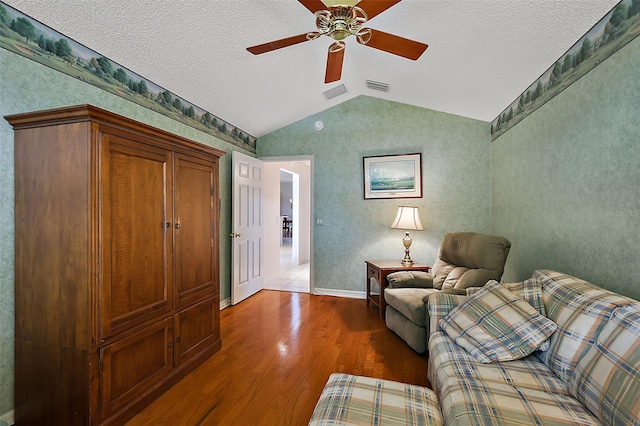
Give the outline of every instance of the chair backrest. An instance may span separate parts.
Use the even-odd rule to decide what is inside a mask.
[[[482,287],[490,280],[500,281],[511,245],[510,241],[503,237],[492,235],[468,232],[446,234],[439,248],[438,259],[433,266],[432,271],[434,288],[441,289],[453,288],[464,289],[470,287]]]

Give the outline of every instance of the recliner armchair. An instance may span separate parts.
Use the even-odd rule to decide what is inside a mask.
[[[429,333],[429,320],[427,308],[427,300],[430,295],[440,291],[459,294],[465,294],[467,287],[482,287],[490,280],[500,281],[511,245],[507,239],[499,236],[469,232],[447,233],[440,246],[437,260],[434,264],[430,273],[419,271],[400,271],[388,275],[387,279],[389,286],[383,291],[386,304],[385,320],[387,327],[396,333],[416,351],[420,353],[426,352]]]

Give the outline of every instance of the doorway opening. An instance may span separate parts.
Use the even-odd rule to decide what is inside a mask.
[[[264,195],[264,242],[265,278],[263,288],[267,289],[309,293],[314,291],[311,279],[311,255],[312,233],[311,223],[312,201],[311,191],[312,165],[311,157],[263,158],[265,178]]]

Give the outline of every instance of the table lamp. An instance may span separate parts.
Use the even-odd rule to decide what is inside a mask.
[[[422,230],[424,229],[421,223],[417,207],[409,206],[399,206],[396,217],[390,227],[393,229],[400,229],[407,230],[403,239],[403,244],[405,248],[405,255],[402,264],[405,265],[410,265],[414,263],[410,256],[410,247],[412,243],[409,230]]]

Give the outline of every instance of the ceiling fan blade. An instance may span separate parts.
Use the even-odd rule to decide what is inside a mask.
[[[326,70],[325,79],[325,83],[331,83],[337,81],[341,79],[341,75],[344,56],[345,49],[344,48],[344,44],[336,47],[336,42],[329,47]]]
[[[372,29],[367,29],[371,31],[371,37],[367,40],[363,40],[358,37],[357,40],[360,44],[400,56],[413,60],[417,60],[428,47],[429,45],[395,35]]]
[[[308,33],[298,35],[262,44],[246,48],[251,54],[257,55],[279,49],[300,43],[308,41],[312,39],[308,37]]]
[[[362,0],[356,5],[367,13],[368,19],[371,19],[377,15],[383,12],[389,8],[400,2],[402,0]]]
[[[319,10],[324,10],[328,9],[326,5],[320,0],[298,0],[301,4],[305,6],[311,13],[314,13]]]

